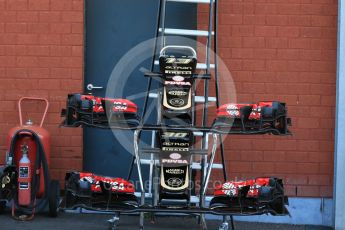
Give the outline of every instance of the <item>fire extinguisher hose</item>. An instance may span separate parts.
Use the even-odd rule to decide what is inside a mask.
[[[29,206],[25,207],[19,205],[18,203],[17,194],[14,195],[14,204],[19,210],[25,213],[31,213],[33,218],[35,210],[39,208],[45,208],[48,202],[50,178],[48,165],[43,145],[38,135],[34,131],[27,129],[21,129],[16,132],[13,136],[11,141],[9,153],[13,160],[14,158],[15,144],[20,136],[24,133],[30,133],[35,141],[36,143],[36,159],[35,164],[32,175],[33,175],[32,180],[31,186],[32,190],[31,195],[31,202]],[[36,203],[36,197],[40,187],[40,174],[39,174],[41,167],[43,167],[44,185],[44,196]],[[14,219],[16,217],[13,215]]]

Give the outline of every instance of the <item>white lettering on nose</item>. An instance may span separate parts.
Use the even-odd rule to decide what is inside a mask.
[[[180,160],[168,159],[164,159],[163,158],[162,163],[167,163],[182,164],[188,164],[188,161],[186,160]]]
[[[171,81],[165,81],[165,85],[184,85],[191,86],[191,83],[190,82],[186,82],[182,81],[183,82]]]

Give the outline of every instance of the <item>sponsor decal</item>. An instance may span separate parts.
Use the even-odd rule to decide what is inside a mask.
[[[111,185],[110,186],[109,189],[112,188],[112,190],[125,190],[125,188],[124,183],[120,183],[115,181],[112,181],[110,178],[109,180],[105,180],[101,182]],[[80,178],[80,181],[89,182],[87,183],[93,184],[95,189],[99,189],[100,187],[100,181],[98,180],[94,180],[94,178],[87,176],[88,177],[84,177]]]
[[[171,174],[166,175],[164,172],[164,170],[161,170],[160,185],[165,188],[169,190],[176,191],[180,191],[187,188],[189,184],[189,178],[188,167],[185,167],[185,171],[183,175],[177,175],[175,176]],[[188,164],[187,161],[183,162],[183,163],[187,165]],[[170,159],[165,161],[175,161]],[[168,169],[177,169],[172,167]],[[171,171],[174,172],[181,172],[179,171]],[[169,179],[171,179],[169,184],[168,181]],[[174,160],[177,161],[182,161],[180,160]],[[164,169],[164,166],[160,166],[163,167]],[[177,178],[178,180],[174,179]],[[181,179],[181,184],[180,182]]]
[[[189,147],[189,143],[185,143],[173,142],[163,142],[162,145],[164,146],[173,147],[171,146],[182,147]]]
[[[229,104],[226,109],[227,113],[231,116],[236,117],[240,116],[240,112],[237,106],[233,104]]]
[[[164,132],[162,136],[162,138],[182,138],[187,137],[189,133],[183,132]]]
[[[181,90],[171,90],[173,91],[168,91],[168,94],[174,96],[184,96],[188,94],[189,93]]]
[[[165,172],[169,174],[173,174],[177,175],[180,174],[184,174],[185,172],[185,170],[181,169],[166,169]]]
[[[183,181],[179,178],[173,177],[174,178],[169,178],[167,181],[167,183],[168,185],[173,187],[177,187],[181,185],[182,185]]]
[[[104,111],[101,100],[100,98],[90,98],[86,97],[82,100],[90,100],[92,101],[92,105],[94,106],[92,106],[93,112],[104,112]]]
[[[162,163],[166,163],[177,164],[188,164],[188,161],[186,160],[180,159],[174,160],[176,159],[162,159]]]
[[[84,177],[80,178],[80,181],[91,183],[94,183],[94,181],[92,177],[88,176],[86,177]]]
[[[177,63],[184,64],[188,64],[193,60],[191,59],[187,58],[189,59],[185,58],[178,58],[177,61]]]
[[[237,196],[240,189],[245,186],[249,186],[245,184],[245,182],[242,183],[244,184],[235,184],[231,182],[226,182],[228,183],[224,183],[222,187],[222,192],[227,195],[230,196]],[[249,196],[257,196],[258,194],[258,189],[263,186],[256,184],[252,185],[250,185],[249,190],[247,194]]]
[[[170,63],[170,64],[174,63],[179,64],[189,64],[192,60],[193,59],[181,58],[166,58],[166,63]]]
[[[185,101],[183,99],[177,98],[172,98],[174,99],[170,99],[169,102],[171,105],[176,106],[181,106],[185,104]]]
[[[126,110],[128,106],[127,103],[119,102],[121,101],[114,101],[113,104],[113,109],[116,110]]]
[[[189,150],[189,148],[173,147],[162,147],[162,151],[175,152],[188,152]]]
[[[166,58],[166,63],[170,63],[170,64],[175,62],[176,60],[176,58]]]
[[[192,70],[192,67],[186,66],[166,66],[165,69],[168,70]]]
[[[191,86],[191,83],[190,82],[186,82],[182,81],[181,82],[175,81],[165,81],[165,85],[180,85],[187,86]]]
[[[224,185],[223,183],[222,190],[223,188],[222,192],[227,195],[229,196],[233,196],[237,195],[237,191],[236,186],[232,183],[225,183]]]
[[[170,158],[176,160],[181,159],[182,155],[181,157],[181,154],[177,153],[173,153],[169,155]]]
[[[172,70],[165,70],[166,75],[167,74],[176,75],[180,75],[178,74],[183,75],[191,75],[192,73],[192,71],[186,71]]]
[[[252,110],[250,114],[249,119],[255,120],[259,120],[261,116],[261,106],[255,105],[254,103]]]
[[[111,181],[103,181],[103,183],[111,184],[110,185],[113,190],[122,190],[126,189],[124,187],[124,183],[120,183]],[[96,185],[95,188],[100,188],[100,182],[98,181],[96,181]]]
[[[179,82],[184,81],[184,77],[180,76],[175,76],[171,79],[173,79],[173,81],[175,81]]]

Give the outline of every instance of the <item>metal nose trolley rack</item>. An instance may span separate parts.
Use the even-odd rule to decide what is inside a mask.
[[[217,197],[212,198],[210,207],[206,205],[206,194],[212,169],[217,168],[223,170],[224,181],[227,181],[223,145],[221,140],[223,135],[234,135],[267,134],[284,135],[289,134],[287,127],[290,123],[284,103],[275,102],[260,102],[256,104],[229,104],[221,107],[219,102],[218,65],[217,55],[214,59],[214,64],[211,64],[211,52],[212,40],[215,55],[217,50],[217,22],[218,0],[160,0],[160,10],[158,16],[159,25],[157,29],[155,51],[160,50],[159,60],[153,59],[151,73],[144,74],[148,77],[147,94],[145,100],[141,120],[137,119],[135,106],[128,107],[129,102],[122,99],[100,98],[88,95],[69,95],[67,102],[67,107],[63,115],[66,119],[62,125],[69,127],[75,127],[82,125],[99,128],[107,128],[134,131],[134,156],[127,180],[131,177],[132,170],[135,164],[138,171],[140,185],[139,202],[133,199],[133,186],[126,182],[122,183],[128,187],[123,187],[128,193],[116,193],[119,189],[118,178],[112,181],[117,183],[115,188],[110,186],[110,191],[104,191],[106,183],[100,182],[102,189],[97,190],[97,198],[103,197],[107,200],[105,208],[100,208],[91,203],[89,197],[94,198],[91,191],[96,185],[90,177],[87,181],[77,179],[70,184],[66,183],[69,193],[73,195],[73,201],[78,199],[87,201],[78,205],[88,209],[100,211],[106,210],[117,214],[109,221],[111,229],[117,229],[120,213],[140,213],[140,229],[144,229],[144,213],[180,213],[197,215],[203,229],[207,229],[205,218],[205,214],[220,215],[224,217],[223,222],[219,229],[224,230],[229,229],[226,217],[230,217],[232,230],[234,227],[232,215],[253,215],[270,213],[274,215],[284,215],[288,213],[285,207],[287,200],[284,196],[282,181],[275,178],[258,178],[254,180],[240,182],[228,182],[216,190]],[[165,22],[166,2],[194,3],[209,4],[209,25],[207,31],[165,28]],[[198,63],[197,54],[192,47],[166,45],[166,35],[199,36],[207,37],[205,63]],[[149,97],[157,98],[158,112],[157,121],[155,125],[145,123],[148,101]],[[193,196],[191,186],[192,168],[201,170],[200,177],[201,187],[198,195]],[[208,108],[210,102],[215,102],[217,109],[217,116],[220,115],[210,127],[208,123]],[[150,164],[150,185],[148,191],[145,190],[141,164]],[[145,131],[152,132],[152,145],[148,148],[141,148],[140,143],[141,134]],[[196,103],[203,103],[201,126],[197,126]],[[213,75],[215,82],[215,97],[209,97],[209,81]],[[153,79],[159,80],[161,87],[158,93],[150,93]],[[196,80],[203,81],[203,96],[196,96]],[[119,201],[120,205],[109,206],[113,191],[116,197],[123,197]],[[219,144],[222,164],[214,164],[215,157]],[[195,136],[201,136],[201,146],[197,149]],[[201,162],[193,162],[193,155],[201,155]],[[151,158],[147,160],[142,158],[142,154],[150,154]],[[111,109],[110,115],[104,111],[107,104]],[[155,65],[159,65],[160,71],[153,73]],[[196,69],[203,70],[204,74],[196,74]],[[125,115],[118,116],[118,111],[126,111]],[[146,198],[150,198],[152,203],[148,204]],[[160,179],[158,183],[154,183],[156,179]]]
[[[166,46],[166,36],[198,36],[207,38],[206,45],[206,50],[205,63],[196,63],[196,68],[204,72],[204,74],[194,74],[195,79],[200,79],[204,81],[203,96],[195,96],[196,86],[193,84],[191,104],[190,119],[183,120],[188,128],[196,125],[197,118],[195,109],[197,103],[204,103],[202,114],[202,127],[207,126],[208,116],[208,107],[210,102],[215,102],[218,109],[219,105],[219,92],[217,68],[217,31],[218,17],[217,19],[218,9],[217,0],[161,0],[160,3],[158,18],[158,26],[156,36],[156,41],[153,62],[150,70],[153,71],[155,66],[160,64],[160,60],[155,60],[157,51],[156,49],[160,49],[160,53],[159,57],[161,57],[170,49],[176,51],[189,51],[197,61],[197,54],[193,48],[184,46]],[[168,2],[184,3],[189,4],[207,4],[209,7],[208,31],[198,30],[191,30],[172,28],[166,28],[166,15]],[[190,203],[199,203],[199,207],[204,207],[206,190],[209,178],[207,171],[210,173],[212,168],[223,169],[223,179],[227,182],[227,177],[224,154],[224,147],[222,141],[220,141],[221,159],[221,164],[213,164],[214,156],[210,158],[213,161],[208,164],[208,136],[212,133],[196,131],[192,135],[202,136],[202,141],[200,150],[202,161],[199,163],[191,162],[191,170],[201,169],[201,187],[205,189],[200,196],[191,196]],[[154,159],[154,153],[151,153],[151,160],[136,160],[137,163],[150,164],[149,190],[144,196],[148,198],[152,198],[152,205],[157,208],[158,202],[158,185],[154,181],[154,176],[160,176],[159,167]],[[144,123],[146,115],[148,102],[148,97],[157,98],[157,109],[158,107],[157,125],[166,123],[169,118],[162,115],[162,107],[164,103],[162,99],[164,92],[156,93],[150,93],[152,84],[152,79],[158,75],[149,73],[145,75],[149,77],[147,88],[147,93],[144,104],[142,118]],[[212,70],[214,70],[215,82],[215,97],[209,97],[209,82]],[[153,130],[151,147],[157,148],[156,137],[158,132]],[[211,53],[212,39],[215,52],[214,59],[215,63],[211,65]],[[218,137],[213,135],[213,143],[212,150],[216,151]],[[134,156],[127,180],[130,179],[134,163],[138,156]],[[200,223],[205,225],[205,219],[203,214],[200,214]],[[178,71],[173,74],[177,74],[184,75]],[[231,222],[233,226],[233,220],[231,215]],[[151,218],[154,220],[154,213]],[[160,86],[164,89],[164,84]],[[140,131],[138,135],[140,139]],[[149,153],[151,151],[145,150]]]

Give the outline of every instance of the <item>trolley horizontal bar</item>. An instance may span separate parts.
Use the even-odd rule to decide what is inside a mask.
[[[271,128],[258,130],[248,131],[243,131],[225,130],[229,128],[224,126],[223,130],[218,128],[210,127],[201,127],[195,126],[191,127],[187,126],[174,126],[164,125],[166,126],[148,124],[136,126],[132,126],[124,124],[116,126],[114,125],[107,126],[95,124],[91,124],[83,121],[76,121],[73,126],[74,127],[81,125],[85,125],[91,127],[106,129],[129,130],[136,131],[134,130],[151,131],[164,131],[168,130],[173,131],[187,131],[196,132],[209,133],[229,135],[249,135],[268,134],[272,132],[280,132],[276,129]],[[292,135],[289,131],[288,133],[281,133],[278,135]],[[61,126],[67,126],[62,124]]]
[[[206,214],[226,216],[234,215],[239,216],[249,216],[258,215],[269,214],[269,210],[264,210],[249,212],[244,212],[224,211],[220,211],[214,210],[207,208],[193,207],[185,208],[187,207],[175,208],[154,207],[148,206],[141,206],[137,208],[121,209],[105,209],[95,208],[89,207],[85,205],[77,205],[70,208],[62,208],[63,211],[68,211],[77,210],[75,209],[81,208],[92,211],[127,214],[130,213],[140,213],[144,212],[149,213],[171,213],[178,214],[176,213],[187,214]],[[276,214],[276,216],[283,216],[285,215]]]

